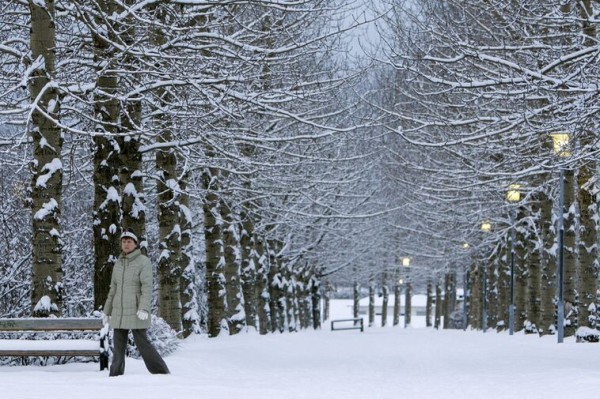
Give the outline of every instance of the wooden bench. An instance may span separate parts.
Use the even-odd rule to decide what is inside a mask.
[[[349,319],[344,319],[332,320],[331,323],[331,329],[332,331],[341,330],[360,329],[362,333],[363,331],[364,333],[364,327],[363,318],[353,318]],[[348,322],[352,322],[351,326],[345,325],[340,327],[336,327],[334,323],[346,323]]]
[[[39,333],[98,332],[99,340],[83,339],[62,339],[44,340],[22,339],[0,339],[0,356],[24,357],[35,356],[99,356],[100,370],[108,369],[108,326],[103,326],[101,319],[95,318],[0,318],[0,332],[21,335],[28,333]]]

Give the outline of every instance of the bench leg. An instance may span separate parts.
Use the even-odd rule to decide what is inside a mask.
[[[109,356],[107,352],[104,352],[100,354],[100,370],[108,369],[109,365]]]

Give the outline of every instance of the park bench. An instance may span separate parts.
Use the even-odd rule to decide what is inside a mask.
[[[0,339],[0,356],[5,357],[54,356],[81,356],[85,357],[92,356],[99,356],[100,370],[108,369],[108,326],[104,327],[101,320],[97,318],[0,318],[0,332],[7,333],[12,337],[19,338]],[[82,333],[91,332],[98,332],[98,340],[81,338],[71,339],[56,339],[38,340],[25,338],[27,333],[71,333],[73,332]]]
[[[349,319],[339,319],[331,321],[331,331],[341,330],[360,329],[362,333],[364,330],[363,318],[351,318]],[[340,327],[335,325],[342,323]],[[353,324],[348,324],[350,322]]]

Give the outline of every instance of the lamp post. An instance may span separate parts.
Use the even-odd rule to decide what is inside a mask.
[[[515,283],[514,272],[515,244],[516,237],[515,224],[516,214],[514,207],[510,211],[511,237],[510,271],[510,290],[509,307],[508,311],[509,315],[509,335],[514,335],[515,309],[514,300],[515,302],[514,287]],[[516,203],[520,201],[520,185],[516,184],[513,184],[509,186],[506,197],[509,202]]]
[[[405,292],[404,318],[404,328],[407,328],[410,322],[410,315],[411,309],[409,305],[410,301],[409,299],[410,293],[410,281],[407,277]],[[411,261],[411,257],[402,257],[402,266],[407,268],[410,267]],[[407,276],[408,278],[408,273]]]
[[[559,168],[559,203],[558,210],[559,214],[558,229],[558,251],[557,276],[557,292],[558,296],[557,305],[557,342],[562,344],[564,336],[564,258],[563,254],[564,250],[564,183],[565,173],[564,169],[561,165]],[[560,157],[569,157],[571,154],[568,149],[569,141],[569,135],[565,133],[555,133],[551,135],[553,142],[553,146],[554,154]]]
[[[467,330],[468,316],[468,306],[467,302],[469,294],[469,288],[468,284],[469,280],[469,271],[468,266],[466,266],[463,275],[463,330]],[[463,249],[467,250],[471,247],[466,241],[463,245]]]
[[[488,322],[487,301],[487,266],[484,260],[482,263],[483,275],[483,287],[482,292],[483,290],[482,313],[482,329],[484,333],[487,331]],[[483,222],[481,225],[481,231],[487,233],[491,231],[491,224],[488,222]]]

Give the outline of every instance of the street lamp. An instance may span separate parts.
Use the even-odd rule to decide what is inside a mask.
[[[515,283],[514,272],[515,244],[516,237],[515,226],[515,221],[516,217],[514,207],[510,211],[511,237],[510,273],[510,300],[508,312],[509,314],[509,335],[514,335],[515,307],[514,303],[515,299],[514,287]],[[516,203],[520,201],[520,185],[516,184],[513,184],[509,186],[506,197],[509,202]]]
[[[467,301],[469,294],[469,288],[468,284],[469,280],[469,274],[468,265],[464,267],[463,278],[463,330],[467,331],[466,330],[468,321],[468,308]],[[465,242],[462,246],[467,251],[470,247],[469,243]]]
[[[559,204],[558,208],[559,214],[558,256],[557,273],[557,289],[558,293],[557,310],[557,342],[562,344],[564,336],[564,289],[563,285],[564,281],[564,259],[563,255],[564,249],[564,183],[565,173],[564,169],[561,165],[559,168]],[[555,154],[559,157],[569,157],[571,153],[568,148],[569,144],[569,134],[565,133],[555,133],[550,135],[553,140],[553,149]]]
[[[483,303],[482,310],[482,329],[484,333],[487,331],[488,316],[487,311],[487,267],[486,263],[482,259],[483,279],[483,298],[482,305]],[[481,230],[485,233],[490,232],[492,227],[490,222],[483,222],[481,225]]]
[[[407,280],[405,289],[404,322],[404,327],[405,329],[410,323],[411,314],[410,316],[411,309],[410,302],[411,288],[410,279],[407,272]],[[407,256],[402,258],[402,267],[410,267],[411,262],[411,258]]]

